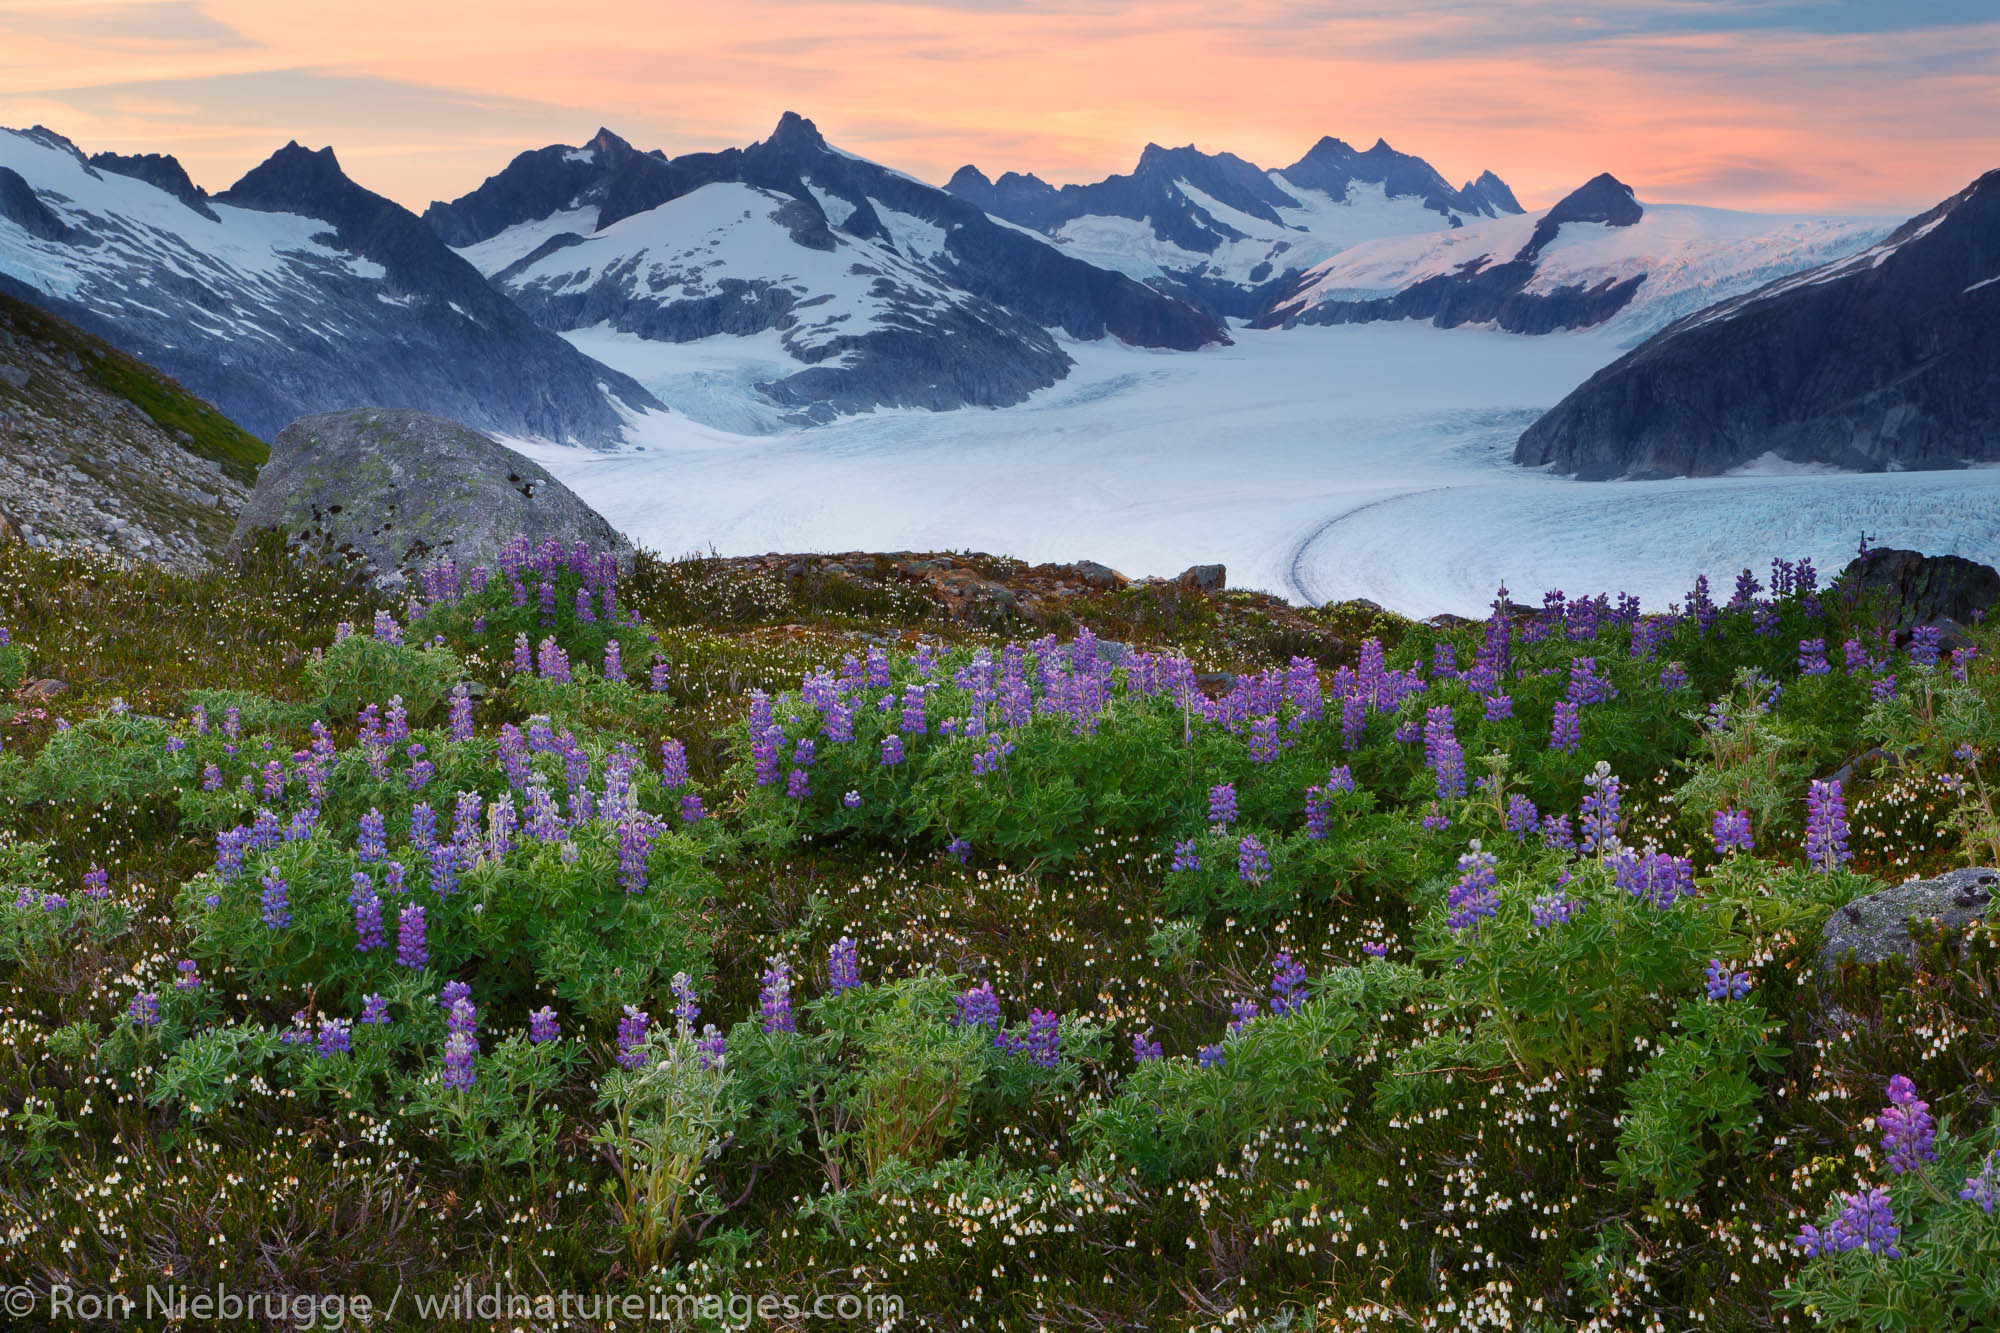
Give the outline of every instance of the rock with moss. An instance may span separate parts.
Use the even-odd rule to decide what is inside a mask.
[[[1917,949],[1909,930],[1911,919],[1938,919],[1948,930],[1959,930],[1989,914],[1993,906],[1995,885],[2000,883],[2000,873],[1988,868],[1967,868],[1933,878],[1914,880],[1858,898],[1833,912],[1823,928],[1822,961],[1828,965],[1849,954],[1858,962],[1872,965],[1898,956],[1914,959]]]
[[[241,550],[259,529],[278,529],[293,548],[350,562],[378,589],[392,591],[408,586],[411,570],[448,554],[463,568],[496,563],[503,544],[520,535],[537,544],[551,538],[567,543],[582,541],[628,560],[633,550],[628,540],[547,471],[475,430],[421,411],[368,408],[304,416],[283,429],[236,526],[231,548]]]

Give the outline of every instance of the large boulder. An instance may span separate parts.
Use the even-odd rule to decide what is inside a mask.
[[[2000,570],[1955,555],[1929,556],[1912,551],[1886,547],[1872,549],[1857,557],[1842,571],[1841,582],[1853,586],[1860,594],[1882,593],[1896,612],[1896,627],[1901,630],[1917,625],[1951,622],[1962,624],[1976,622],[2000,602]]]
[[[351,560],[377,589],[396,590],[407,584],[407,570],[448,554],[462,567],[497,563],[502,546],[512,539],[582,541],[629,561],[633,548],[610,524],[544,469],[470,428],[418,410],[365,408],[300,417],[279,433],[230,542],[236,552],[256,530],[278,529],[292,547]]]
[[[1992,911],[1995,884],[2000,884],[2000,874],[1986,867],[1957,870],[1935,878],[1915,880],[1856,899],[1833,912],[1823,927],[1822,961],[1829,966],[1850,953],[1858,963],[1878,963],[1899,956],[1914,960],[1917,950],[1907,927],[1912,918],[1939,920],[1947,929],[1958,931]]]

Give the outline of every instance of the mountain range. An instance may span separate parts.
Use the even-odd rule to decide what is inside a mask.
[[[1063,381],[1091,340],[1190,354],[1302,326],[1415,320],[1534,336],[1605,327],[1631,347],[1721,302],[1763,308],[1773,285],[1886,244],[1893,220],[1772,216],[1646,202],[1610,173],[1596,175],[1546,209],[1528,211],[1491,170],[1455,188],[1420,156],[1323,137],[1291,165],[1268,170],[1233,154],[1146,145],[1131,173],[1057,187],[1032,173],[961,167],[941,189],[833,146],[809,120],[787,112],[767,138],[746,147],[668,157],[602,129],[585,143],[524,151],[473,191],[415,214],[349,180],[330,150],[287,145],[224,192],[209,195],[169,156],[86,155],[53,130],[0,131],[0,288],[63,316],[169,373],[265,439],[298,415],[361,404],[427,409],[501,436],[597,446],[636,442],[663,413],[734,434],[764,434],[880,411],[1010,407]],[[1635,415],[1579,410],[1566,437],[1544,422],[1524,437],[1520,456],[1591,476],[1697,467],[1668,450],[1635,466],[1608,462],[1604,440],[1632,436]],[[1883,456],[1856,447],[1842,457],[1869,466]]]

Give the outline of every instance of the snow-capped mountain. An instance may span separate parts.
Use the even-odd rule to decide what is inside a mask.
[[[1865,247],[1888,232],[1894,222],[1878,218],[1816,218],[1753,214],[1682,205],[1645,205],[1617,178],[1602,173],[1545,211],[1470,223],[1455,229],[1362,242],[1309,270],[1254,322],[1261,327],[1419,319],[1444,327],[1478,325],[1531,334],[1598,325],[1615,318],[1634,340],[1703,305]]]
[[[1456,190],[1423,159],[1396,151],[1381,139],[1365,152],[1327,136],[1290,167],[1267,171],[1233,154],[1146,145],[1133,172],[1091,184],[1054,187],[1032,174],[1007,173],[992,181],[971,164],[958,169],[945,188],[996,216],[1046,234],[1068,253],[1180,295],[1229,317],[1248,319],[1263,314],[1272,298],[1308,267],[1367,239],[1436,232],[1522,211],[1508,186],[1489,171]]]
[[[632,413],[660,407],[646,391],[540,328],[407,210],[350,182],[330,151],[285,146],[222,195],[205,196],[172,157],[86,157],[64,137],[40,128],[0,132],[0,287],[62,316],[167,372],[267,439],[300,414],[360,405],[421,407],[500,433],[593,444],[615,442]]]
[[[554,146],[524,154],[463,199],[430,206],[425,221],[540,324],[594,350],[608,348],[648,383],[669,375],[688,358],[663,348],[649,356],[641,344],[689,344],[728,335],[743,342],[739,354],[760,367],[753,384],[778,421],[815,422],[882,407],[950,408],[1015,404],[1062,379],[1072,363],[1054,334],[1185,351],[1228,340],[1220,321],[1123,275],[1094,266],[956,196],[830,146],[809,121],[788,112],[770,137],[747,148],[666,158],[602,131],[583,147]]]
[[[1714,475],[1749,464],[1829,467],[1865,471],[1949,468],[2000,461],[2000,170],[1995,170],[1858,253],[1774,281],[1681,319],[1594,375],[1521,435],[1515,461],[1591,478]]]

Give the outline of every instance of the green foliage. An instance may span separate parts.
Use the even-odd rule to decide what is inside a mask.
[[[1769,1040],[1775,1028],[1759,1005],[1746,1001],[1690,1000],[1676,1010],[1674,1031],[1626,1088],[1627,1107],[1618,1133],[1616,1161],[1606,1165],[1610,1174],[1627,1185],[1644,1184],[1663,1197],[1687,1197],[1703,1182],[1703,1167],[1722,1155],[1746,1152],[1752,1145],[1760,1090],[1754,1076],[1775,1071],[1787,1051]]]
[[[367,704],[383,705],[400,696],[413,723],[421,723],[440,714],[453,686],[465,677],[465,663],[449,649],[437,647],[420,648],[359,633],[342,636],[306,667],[305,676],[318,699],[318,707],[332,718],[353,718]]]
[[[655,1267],[680,1233],[690,1212],[715,1205],[711,1189],[701,1177],[702,1168],[716,1153],[732,1117],[731,1073],[724,1063],[709,1060],[698,1050],[695,1036],[683,1025],[673,1032],[656,1032],[634,1055],[635,1068],[611,1070],[600,1084],[595,1108],[608,1114],[592,1141],[605,1153],[616,1175],[616,1182],[607,1186],[623,1227],[632,1263],[641,1274]]]

